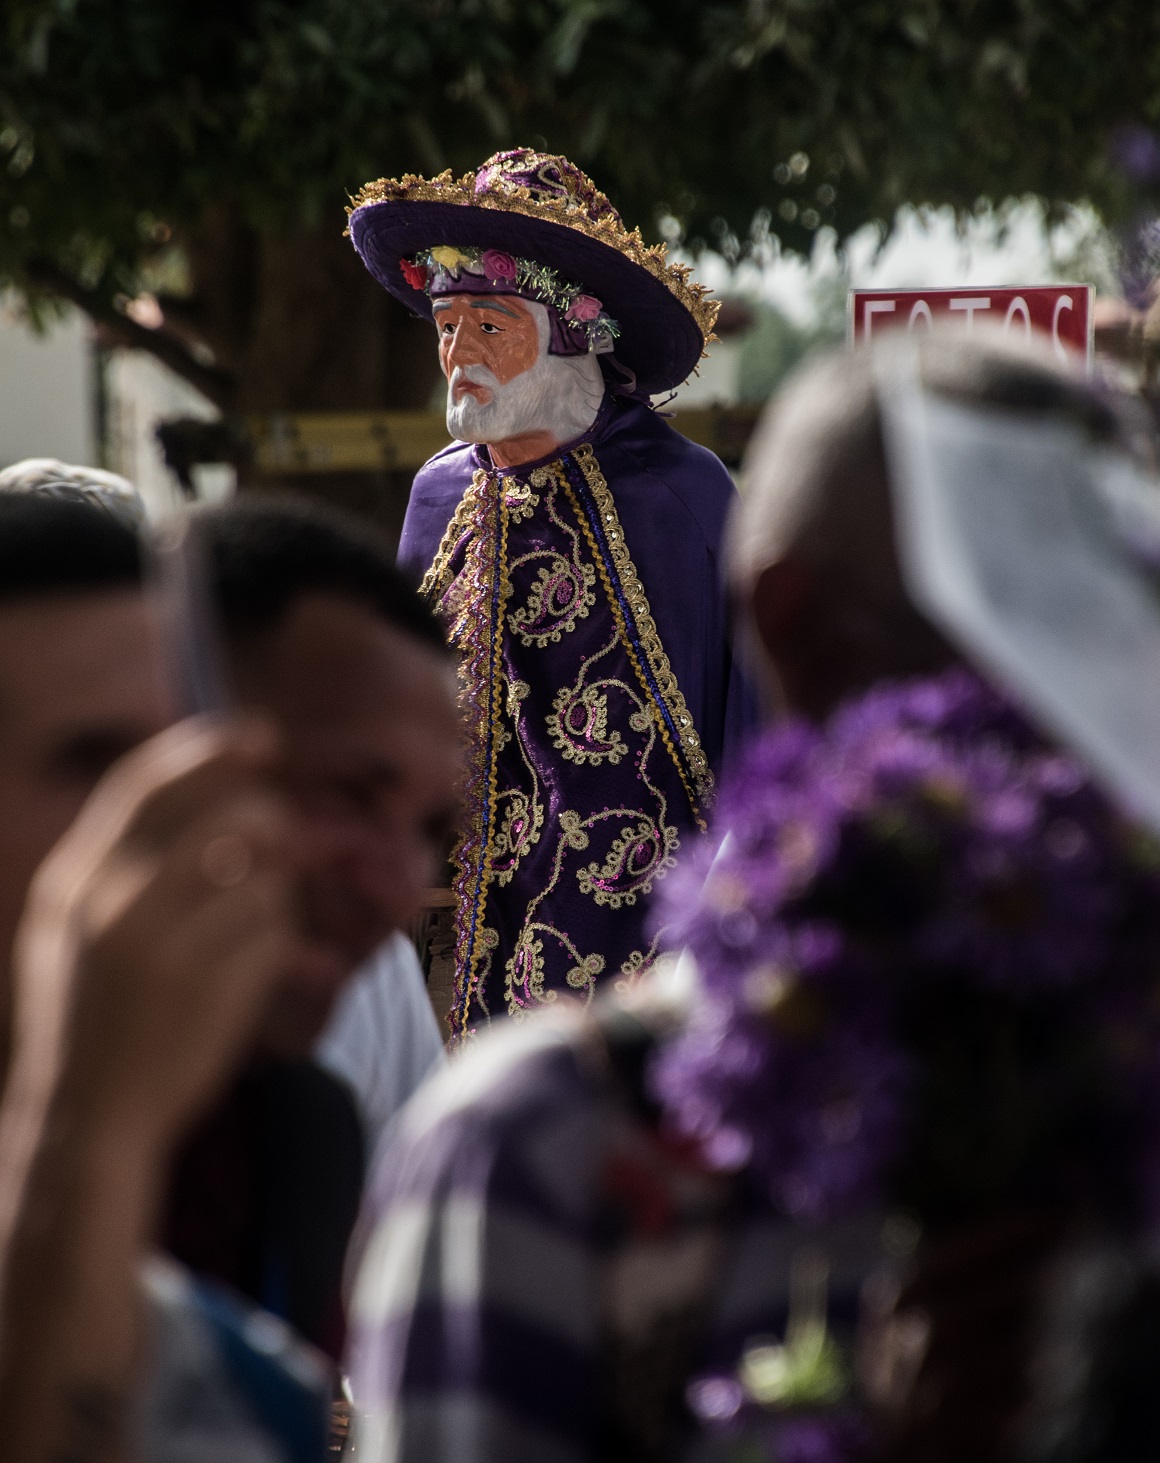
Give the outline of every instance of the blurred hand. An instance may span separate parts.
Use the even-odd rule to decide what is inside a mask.
[[[83,1122],[137,1138],[153,1151],[170,1143],[211,1096],[245,1046],[282,970],[326,958],[306,947],[296,931],[291,897],[295,839],[290,812],[265,779],[276,750],[275,734],[266,723],[250,720],[224,725],[184,722],[138,748],[107,775],[34,879],[15,946],[17,1090],[35,1098],[54,1091]]]

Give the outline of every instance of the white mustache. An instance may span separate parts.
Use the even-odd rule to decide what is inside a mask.
[[[485,387],[495,393],[501,389],[501,384],[493,372],[481,363],[465,366],[455,366],[449,380],[449,390],[454,399],[457,387],[467,382]]]

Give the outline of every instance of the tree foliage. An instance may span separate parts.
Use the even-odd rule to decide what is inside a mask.
[[[807,249],[821,224],[845,236],[871,219],[888,224],[900,202],[948,203],[967,211],[980,199],[1035,194],[1056,207],[1084,199],[1114,217],[1134,201],[1108,158],[1117,128],[1160,122],[1160,11],[1151,0],[200,0],[7,0],[0,36],[0,283],[77,300],[98,318],[113,319],[119,298],[148,287],[169,298],[171,350],[210,371],[214,342],[198,356],[194,316],[182,321],[178,299],[211,288],[213,229],[231,220],[234,262],[260,242],[339,230],[345,196],[369,177],[405,171],[467,170],[496,148],[529,142],[571,154],[645,231],[711,242],[731,255],[776,234],[790,248]]]

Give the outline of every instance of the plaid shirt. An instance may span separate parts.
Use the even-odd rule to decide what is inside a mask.
[[[491,1030],[415,1098],[373,1181],[363,1225],[362,1256],[352,1307],[351,1375],[356,1413],[356,1455],[360,1463],[569,1463],[700,1454],[681,1405],[685,1380],[698,1370],[731,1368],[747,1338],[784,1330],[790,1261],[804,1243],[825,1248],[831,1265],[830,1314],[835,1323],[852,1322],[859,1283],[877,1258],[877,1224],[805,1235],[746,1198],[742,1185],[707,1175],[659,1138],[645,1103],[611,1058],[606,1021],[565,1009]]]

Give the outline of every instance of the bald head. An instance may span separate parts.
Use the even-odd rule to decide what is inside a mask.
[[[808,364],[769,407],[752,442],[746,462],[744,502],[732,525],[729,572],[739,602],[745,607],[776,689],[787,706],[815,717],[823,717],[836,702],[881,679],[934,673],[957,654],[909,604],[896,547],[889,479],[876,390],[876,371],[890,368],[900,351],[914,352],[923,387],[961,400],[1022,411],[1062,413],[1080,421],[1094,437],[1123,438],[1126,426],[1115,409],[1080,378],[1038,348],[978,335],[933,332],[918,339],[895,338],[869,348],[830,353]]]

